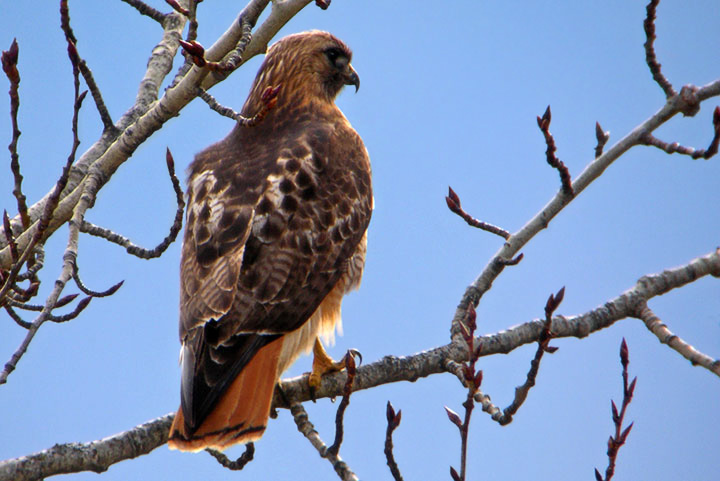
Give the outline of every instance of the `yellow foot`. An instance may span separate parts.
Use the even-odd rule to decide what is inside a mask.
[[[362,362],[362,355],[356,350],[352,349],[347,352],[340,361],[334,361],[327,353],[318,339],[316,339],[313,349],[314,357],[312,367],[312,372],[310,373],[308,382],[312,392],[320,386],[322,376],[328,373],[340,371],[345,368],[348,357],[358,357]]]

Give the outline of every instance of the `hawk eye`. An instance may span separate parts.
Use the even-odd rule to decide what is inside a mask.
[[[324,51],[326,55],[330,61],[334,66],[339,67],[337,60],[346,56],[339,48],[334,47],[330,47]]]

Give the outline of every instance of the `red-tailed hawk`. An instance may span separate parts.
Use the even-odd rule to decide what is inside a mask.
[[[281,373],[302,353],[314,347],[324,355],[317,336],[332,336],[339,321],[342,296],[359,285],[364,265],[367,228],[372,212],[371,172],[368,155],[362,140],[333,101],[345,84],[359,86],[359,78],[350,64],[351,50],[341,41],[327,32],[312,31],[284,37],[269,49],[241,113],[250,118],[264,108],[263,91],[280,86],[276,104],[255,127],[237,125],[226,138],[198,154],[189,169],[186,226],[182,250],[179,329],[181,342],[181,405],[170,431],[169,447],[192,452],[209,447],[220,449],[258,439],[266,428],[274,387]]]

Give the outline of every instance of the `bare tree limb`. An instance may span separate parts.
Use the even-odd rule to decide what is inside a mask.
[[[513,258],[532,238],[549,225],[553,218],[608,168],[616,160],[633,146],[641,145],[646,134],[655,130],[676,115],[709,98],[720,95],[720,79],[694,90],[694,95],[682,94],[670,98],[660,110],[626,135],[604,153],[589,163],[575,179],[572,184],[575,197],[569,197],[559,191],[543,208],[518,231],[511,235],[463,295],[453,318],[451,333],[452,339],[461,343],[459,324],[464,317],[467,307],[471,302],[474,306],[491,287],[494,281],[504,269],[504,265],[493,260],[497,258],[506,259]]]
[[[569,337],[583,338],[628,317],[634,317],[639,303],[688,284],[708,275],[720,277],[720,251],[715,251],[707,255],[694,259],[685,265],[642,278],[629,290],[593,310],[574,316],[555,316],[552,320],[552,331],[554,339]],[[351,391],[365,390],[380,385],[403,381],[413,382],[422,377],[447,372],[447,361],[452,360],[458,363],[466,360],[467,351],[452,343],[406,356],[387,356],[375,362],[358,367]],[[91,446],[103,453],[103,462],[108,465],[146,453],[167,442],[168,431],[175,414],[171,413],[115,436],[81,446]],[[48,458],[46,453],[52,449],[20,458],[0,462],[0,479],[13,479],[12,474],[21,472],[30,459],[36,466],[33,471],[45,473],[39,477],[24,477],[17,480],[36,479],[52,475],[92,469],[93,464],[79,454],[65,454],[69,458],[61,465],[56,451],[53,458]],[[524,345],[537,342],[542,335],[545,321],[533,320],[496,333],[480,336],[474,341],[476,345],[482,345],[481,357],[497,354],[506,354]],[[347,379],[345,371],[323,376],[319,387],[311,394],[306,375],[281,381],[281,388],[286,398],[298,403],[311,400],[314,393],[316,399],[342,395]],[[277,407],[289,407],[283,397],[276,394],[272,404]],[[142,433],[142,451],[126,444],[133,444],[138,432]],[[85,466],[68,472],[64,466]]]
[[[312,424],[309,420],[307,413],[301,403],[294,403],[290,409],[298,429],[310,442],[315,448],[321,456],[329,461],[340,478],[344,481],[358,481],[357,476],[353,473],[345,462],[335,453],[330,452],[327,446],[322,440]]]
[[[21,327],[25,329],[30,329],[32,323],[25,321],[12,309],[11,304],[13,303],[7,303],[4,307],[9,316]]]
[[[124,432],[100,440],[87,443],[77,443],[57,444],[51,448],[40,452],[12,460],[0,462],[0,479],[19,481],[37,481],[53,475],[90,471],[101,473],[120,460],[131,459],[147,453],[166,442],[173,415],[165,415]]]

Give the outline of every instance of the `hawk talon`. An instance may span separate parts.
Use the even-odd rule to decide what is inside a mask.
[[[320,387],[322,380],[322,376],[328,373],[341,371],[346,368],[347,364],[349,358],[358,358],[361,365],[362,361],[362,354],[356,349],[349,349],[340,361],[334,361],[327,353],[318,339],[316,339],[313,349],[314,356],[312,370],[308,377],[308,384],[310,389],[311,399],[315,402],[315,391]]]
[[[347,356],[351,355],[353,357],[358,359],[357,363],[357,367],[358,366],[362,365],[363,359],[362,353],[358,350],[354,348],[349,348],[345,356],[343,357],[343,361],[345,361]]]

